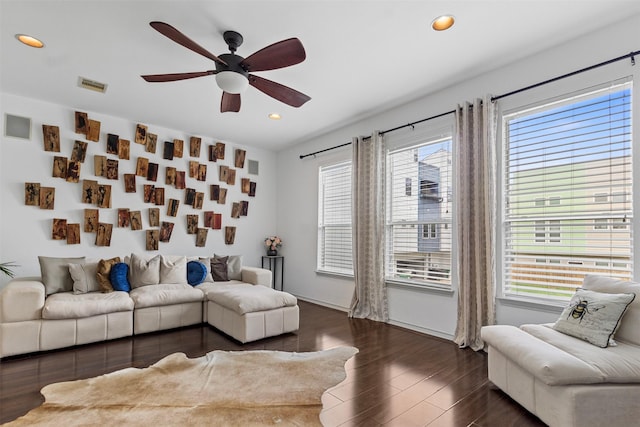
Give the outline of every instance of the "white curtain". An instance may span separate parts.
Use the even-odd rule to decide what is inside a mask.
[[[383,138],[376,130],[370,138],[355,137],[352,142],[353,153],[352,162],[352,226],[353,264],[355,288],[349,314],[350,317],[363,318],[384,322],[388,321],[387,291],[384,280],[384,214],[385,210],[384,191],[385,163]]]
[[[494,305],[495,291],[495,219],[496,201],[494,188],[496,163],[495,154],[496,120],[495,105],[488,97],[483,101],[477,98],[473,104],[466,103],[456,109],[456,130],[458,142],[457,169],[457,238],[459,259],[458,266],[459,289],[458,296],[458,314],[456,331],[454,341],[461,347],[470,347],[476,351],[482,349],[484,345],[480,336],[480,327],[495,323],[495,309]]]

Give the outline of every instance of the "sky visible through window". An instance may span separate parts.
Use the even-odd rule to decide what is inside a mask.
[[[631,143],[631,88],[626,88],[619,91],[573,103],[508,121],[509,143],[509,155],[511,171],[516,172],[537,168],[554,166],[630,155]]]

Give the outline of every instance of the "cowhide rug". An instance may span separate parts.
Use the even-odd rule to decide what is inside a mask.
[[[293,426],[321,425],[319,415],[322,408],[321,397],[324,391],[346,379],[345,362],[359,351],[352,347],[338,347],[330,350],[306,353],[294,353],[271,351],[213,351],[199,358],[189,359],[182,353],[171,354],[146,369],[128,368],[90,379],[58,383],[45,386],[41,391],[45,398],[45,403],[5,426],[54,426],[58,427],[116,425],[140,425],[157,427],[171,425],[224,426],[262,426],[266,425]]]

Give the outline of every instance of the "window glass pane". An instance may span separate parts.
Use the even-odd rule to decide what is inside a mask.
[[[406,281],[416,284],[427,284],[450,285],[451,281],[452,215],[453,202],[452,138],[448,136],[423,143],[407,149],[398,150],[388,154],[387,163],[387,204],[386,229],[387,245],[385,249],[386,267],[386,279]],[[406,184],[409,180],[417,183],[417,191],[410,193],[406,191]]]
[[[629,83],[508,115],[503,118],[505,133],[504,181],[505,194],[504,213],[504,294],[554,299],[568,299],[582,282],[585,274],[600,274],[625,279],[632,278],[632,190],[631,91]]]
[[[318,253],[317,266],[318,270],[344,274],[353,274],[352,257],[351,196],[351,162],[319,168],[319,202],[318,225]]]

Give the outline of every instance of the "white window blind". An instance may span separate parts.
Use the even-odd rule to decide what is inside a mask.
[[[387,279],[422,284],[451,285],[452,219],[452,141],[450,135],[445,138],[440,138],[411,147],[389,152],[387,159],[387,182],[386,247],[385,254]],[[406,191],[406,184],[410,181],[417,184],[414,192]]]
[[[351,199],[351,163],[349,162],[319,168],[319,202],[318,225],[318,247],[317,270],[322,271],[341,274],[353,274],[352,253]]]
[[[631,83],[626,83],[504,116],[505,149],[504,168],[504,294],[562,300],[568,299],[581,284],[585,274],[598,274],[631,280],[633,263],[632,232],[632,192]]]

